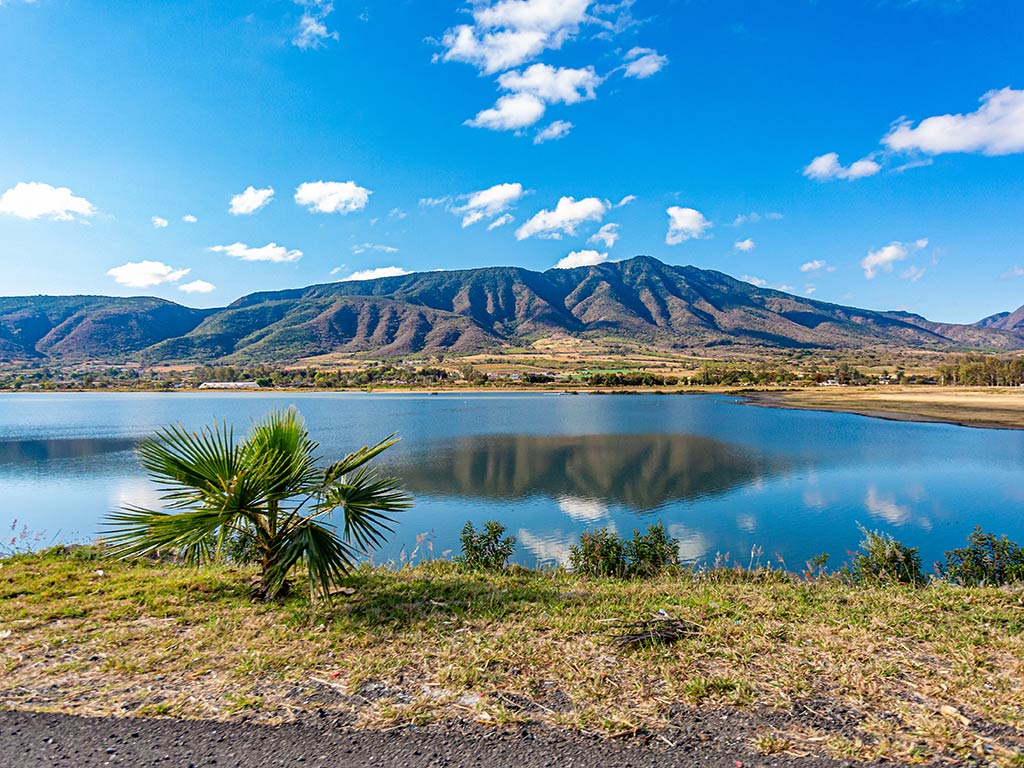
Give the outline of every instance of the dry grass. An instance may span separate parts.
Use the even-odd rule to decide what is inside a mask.
[[[915,387],[825,387],[773,392],[753,395],[751,400],[760,404],[792,408],[846,412],[897,419],[933,421],[984,427],[1024,428],[1024,388],[976,388],[919,386]]]
[[[755,744],[763,753],[832,754],[854,760],[959,761],[983,756],[992,765],[1024,765],[1024,590],[964,589],[938,584],[925,589],[857,588],[835,580],[806,582],[779,575],[723,573],[709,575],[675,574],[648,581],[580,580],[567,573],[517,570],[498,575],[468,573],[445,561],[394,571],[364,569],[351,577],[355,595],[312,607],[302,595],[272,606],[249,603],[244,570],[220,567],[194,569],[162,564],[131,565],[52,555],[17,557],[0,562],[0,707],[95,714],[283,721],[320,708],[369,727],[463,717],[497,725],[526,720],[610,735],[663,728],[689,706],[805,713],[757,736]],[[623,652],[610,640],[617,627],[663,612],[701,628],[673,642]]]

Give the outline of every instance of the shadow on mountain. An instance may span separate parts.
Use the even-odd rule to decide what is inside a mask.
[[[560,497],[590,498],[630,507],[638,511],[649,511],[673,501],[694,499],[727,491],[777,473],[781,468],[778,462],[734,445],[701,436],[677,434],[608,434],[581,436],[500,435],[467,437],[451,445],[440,446],[405,465],[389,467],[414,495],[459,496],[510,500],[538,494]]]
[[[117,438],[83,438],[77,439],[34,440],[15,440],[0,442],[0,466],[13,465],[36,465],[50,462],[86,459],[134,450],[137,441],[133,439]]]

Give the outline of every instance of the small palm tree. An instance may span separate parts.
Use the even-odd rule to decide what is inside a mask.
[[[261,571],[255,595],[264,600],[283,596],[289,590],[288,574],[300,563],[306,566],[311,593],[318,588],[326,596],[353,565],[360,552],[381,544],[393,521],[390,515],[412,506],[397,479],[380,477],[368,463],[398,441],[393,434],[371,447],[365,447],[330,465],[322,466],[316,455],[318,444],[311,439],[297,410],[273,411],[236,445],[230,426],[215,424],[196,434],[179,425],[164,427],[137,448],[144,470],[165,489],[162,497],[171,513],[130,506],[108,516],[106,539],[113,557],[129,558],[171,550],[192,564],[220,559],[228,545],[237,544],[254,554]],[[343,516],[342,534],[324,518],[338,510]]]

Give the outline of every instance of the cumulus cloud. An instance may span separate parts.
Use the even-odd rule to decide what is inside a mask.
[[[380,278],[400,276],[411,274],[409,271],[395,266],[394,266],[357,271],[342,279],[342,282],[353,281],[371,280]]]
[[[157,229],[160,229],[168,227],[169,223],[167,219],[162,217],[157,216],[153,216],[151,219],[152,226]]]
[[[574,236],[579,225],[589,221],[599,222],[610,207],[608,203],[595,197],[584,198],[578,201],[569,195],[559,200],[554,210],[541,210],[517,229],[515,235],[518,240],[523,240],[533,236],[549,239],[560,239],[564,235]]]
[[[584,266],[593,266],[607,261],[608,257],[608,253],[601,253],[595,250],[581,250],[571,252],[565,257],[556,263],[554,269],[569,269]]]
[[[882,140],[883,145],[894,151],[918,151],[931,155],[950,153],[980,153],[991,156],[1024,152],[1024,91],[1007,88],[989,91],[980,99],[981,105],[976,111],[965,114],[947,114],[926,118],[916,125],[904,118],[898,121]]]
[[[493,107],[482,110],[473,118],[466,121],[464,125],[493,130],[519,130],[534,124],[542,118],[546,110],[545,102],[537,96],[527,93],[516,93],[503,96],[498,99]]]
[[[538,132],[534,138],[533,144],[541,144],[548,141],[559,140],[567,136],[574,126],[571,122],[560,120],[556,120]]]
[[[819,181],[826,181],[834,179],[854,180],[871,176],[877,174],[881,169],[881,165],[869,157],[856,161],[848,166],[841,166],[837,152],[831,152],[814,158],[803,170],[803,176]]]
[[[498,83],[502,89],[515,93],[528,93],[550,104],[558,103],[571,104],[596,98],[596,89],[603,81],[592,66],[581,68],[555,67],[541,63],[533,65],[522,71],[510,71],[499,76]]]
[[[91,217],[97,213],[96,207],[85,198],[77,196],[68,187],[54,187],[48,184],[39,182],[20,182],[0,195],[0,213],[27,220],[47,218],[59,221],[72,221],[79,217]]]
[[[140,288],[153,286],[165,283],[176,282],[189,273],[189,269],[176,269],[164,263],[155,261],[143,261],[139,262],[131,262],[109,269],[106,274],[111,277],[118,283],[127,287]]]
[[[360,210],[366,207],[372,191],[360,186],[353,181],[339,182],[316,181],[303,183],[296,190],[294,197],[296,203],[305,207],[312,212],[327,213],[339,213],[343,215]]]
[[[486,189],[473,192],[466,196],[463,204],[450,208],[453,213],[462,217],[462,227],[466,228],[480,221],[497,217],[504,214],[518,202],[526,193],[521,183],[500,183]],[[509,219],[502,223],[508,223]]]
[[[742,240],[737,240],[734,244],[735,249],[742,252],[748,252],[753,251],[756,247],[755,241],[751,238],[747,238]]]
[[[742,281],[747,282],[757,287],[763,287],[767,285],[767,281],[761,278],[755,276],[747,275],[742,275],[741,278]]]
[[[209,293],[215,290],[215,285],[209,282],[202,280],[197,280],[177,286],[179,290],[190,294],[194,293],[203,294]]]
[[[296,34],[292,41],[293,45],[301,49],[315,49],[325,46],[328,40],[338,41],[340,35],[335,31],[330,31],[326,25],[326,19],[333,11],[333,3],[326,0],[294,0],[297,4],[302,5],[305,9],[300,19]]]
[[[824,260],[811,260],[813,261],[806,262],[800,266],[800,271],[805,273],[810,272],[816,272],[827,266],[827,262]]]
[[[237,242],[229,245],[211,246],[208,251],[225,254],[244,261],[261,262],[287,263],[296,261],[302,257],[303,251],[294,249],[288,249],[273,242],[261,247],[251,248],[243,243]]]
[[[182,217],[182,222],[193,224],[198,222],[198,218],[191,214],[187,214]]]
[[[588,243],[603,244],[605,248],[612,248],[620,237],[619,232],[619,224],[615,223],[608,223],[603,226],[587,240]]]
[[[627,62],[624,66],[624,76],[633,78],[644,79],[657,73],[667,65],[669,60],[666,56],[658,54],[655,50],[648,48],[634,47],[627,53],[625,58]]]
[[[392,246],[368,243],[362,243],[364,244],[353,245],[351,250],[353,254],[361,254],[368,251],[376,251],[388,253],[396,253],[399,249]]]
[[[490,231],[501,227],[513,222],[515,217],[508,213],[506,213],[498,217],[487,226],[487,230]]]
[[[587,18],[587,10],[594,0],[484,0],[473,4],[471,13],[473,23],[455,26],[445,33],[441,41],[445,51],[440,57],[443,61],[456,61],[469,63],[489,75],[522,65],[549,49],[557,49],[578,32],[579,27]]]
[[[665,241],[669,245],[678,244],[691,239],[702,239],[709,236],[705,233],[714,225],[702,213],[695,209],[686,207],[673,206],[668,208],[666,212],[669,217],[669,226]]]
[[[243,192],[231,197],[229,211],[232,215],[251,215],[270,203],[275,193],[272,187],[258,189],[250,185]]]
[[[873,279],[882,272],[892,272],[895,263],[906,259],[914,252],[927,247],[928,239],[920,239],[911,243],[906,243],[895,241],[877,250],[869,252],[861,262],[861,266],[867,279]]]

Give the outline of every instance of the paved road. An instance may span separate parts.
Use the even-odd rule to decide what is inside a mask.
[[[229,724],[195,721],[90,718],[0,710],[0,767],[17,768],[119,766],[172,768],[304,766],[363,768],[450,766],[487,766],[491,768],[585,767],[590,768],[659,768],[663,766],[707,766],[711,768],[752,768],[756,766],[798,766],[802,768],[838,768],[842,763],[817,759],[757,756],[750,751],[747,728],[716,716],[665,737],[678,739],[674,746],[657,739],[607,740],[540,728],[487,729],[471,725],[419,728],[404,727],[388,731],[354,731],[324,718],[275,727],[238,723]]]

